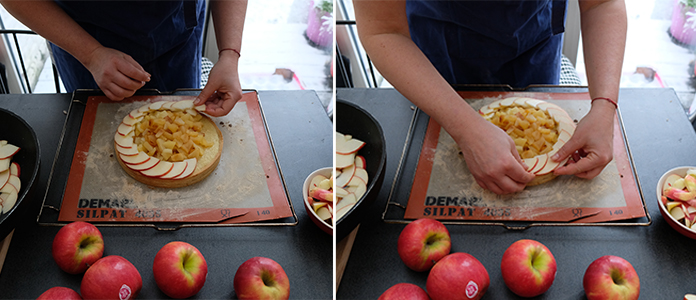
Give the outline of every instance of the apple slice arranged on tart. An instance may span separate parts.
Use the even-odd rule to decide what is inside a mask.
[[[483,117],[505,131],[514,141],[518,152],[523,161],[527,166],[529,171],[536,175],[536,178],[526,185],[531,186],[541,184],[551,180],[556,177],[552,172],[557,168],[565,164],[568,159],[558,162],[554,161],[550,158],[568,141],[574,132],[576,125],[566,111],[554,104],[536,99],[520,97],[510,97],[489,103],[478,111]]]
[[[148,103],[128,113],[119,125],[114,136],[114,148],[117,154],[116,158],[124,170],[132,177],[145,184],[158,187],[171,188],[187,186],[202,180],[212,173],[219,162],[222,150],[223,140],[222,133],[210,118],[200,113],[205,111],[205,105],[193,106],[193,100],[184,100],[180,101],[163,101]]]

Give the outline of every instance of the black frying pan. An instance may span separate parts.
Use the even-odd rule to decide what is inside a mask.
[[[361,219],[371,207],[378,195],[382,185],[384,177],[384,170],[386,163],[386,145],[382,129],[378,123],[368,112],[356,105],[339,99],[336,102],[335,114],[337,131],[343,134],[349,134],[358,139],[367,143],[358,153],[366,158],[366,170],[369,176],[366,193],[336,224],[335,232],[337,241],[341,240],[351,232],[361,221]]]
[[[16,204],[11,210],[4,214],[0,215],[0,240],[2,240],[20,223],[27,222],[31,216],[27,215],[27,209],[32,206],[26,198],[31,198],[31,191],[38,174],[40,162],[40,153],[39,142],[35,133],[31,127],[19,116],[7,110],[0,108],[0,140],[6,140],[11,144],[20,147],[19,152],[12,157],[12,161],[18,163],[20,167],[20,174],[21,186]]]

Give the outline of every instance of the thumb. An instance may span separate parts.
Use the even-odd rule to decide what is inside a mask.
[[[572,137],[553,155],[552,155],[551,159],[556,162],[561,161],[576,152],[580,148],[578,144],[575,139]]]
[[[206,85],[196,98],[194,101],[194,105],[200,105],[206,102],[212,97],[215,92],[215,89],[210,84],[206,84]]]

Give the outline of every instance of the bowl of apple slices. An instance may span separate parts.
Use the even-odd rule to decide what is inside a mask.
[[[32,128],[20,117],[14,113],[0,108],[0,128],[11,129],[0,132],[0,240],[4,239],[14,228],[20,224],[32,221],[26,213],[31,209],[30,206],[38,202],[31,203],[30,191],[38,174],[40,159],[40,152],[38,139]]]
[[[334,204],[333,179],[333,167],[326,167],[314,171],[307,177],[303,185],[303,195],[305,208],[310,218],[320,229],[329,234],[333,234]]]
[[[674,168],[664,173],[658,182],[657,191],[658,206],[663,217],[672,228],[683,235],[696,240],[696,166],[683,166]]]
[[[336,163],[335,184],[336,203],[335,208],[336,239],[340,240],[352,232],[366,214],[377,197],[383,182],[386,163],[386,144],[381,126],[372,115],[357,105],[337,98],[336,107],[335,159]]]

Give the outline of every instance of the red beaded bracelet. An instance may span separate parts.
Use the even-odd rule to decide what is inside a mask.
[[[591,104],[596,100],[605,100],[609,102],[615,106],[615,108],[618,108],[618,106],[617,102],[609,98],[603,97],[596,97],[591,100]]]
[[[219,51],[219,56],[223,51],[230,50],[236,53],[240,58],[241,56],[241,55],[239,51],[233,48],[224,48],[220,50]]]

